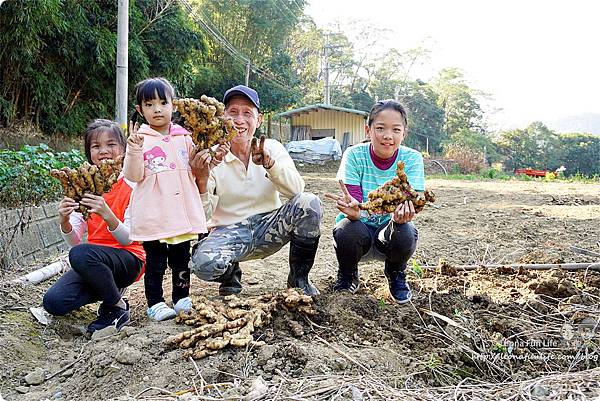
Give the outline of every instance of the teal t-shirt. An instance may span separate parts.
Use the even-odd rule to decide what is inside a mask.
[[[370,154],[370,143],[361,143],[348,148],[344,153],[337,175],[337,180],[342,180],[346,184],[361,186],[362,190],[363,201],[367,200],[369,192],[379,187],[396,176],[397,165],[398,161],[404,162],[405,166],[404,170],[407,176],[409,182],[413,189],[421,192],[425,190],[425,183],[423,159],[421,153],[411,148],[404,146],[399,147],[396,159],[388,169],[382,170],[375,166]],[[381,215],[371,214],[368,218],[360,218],[364,223],[378,227],[389,221],[390,217],[388,213]],[[336,218],[336,223],[346,216],[341,212]]]

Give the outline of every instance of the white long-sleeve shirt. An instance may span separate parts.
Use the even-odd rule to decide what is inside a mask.
[[[247,169],[242,161],[230,152],[226,155],[222,163],[211,170],[207,186],[207,193],[201,195],[206,215],[209,219],[208,224],[209,228],[237,223],[251,216],[275,210],[283,205],[278,195],[281,194],[287,198],[291,198],[304,190],[305,183],[295,166],[293,161],[282,144],[275,140],[266,139],[264,146],[275,161],[274,165],[268,170],[250,161]]]

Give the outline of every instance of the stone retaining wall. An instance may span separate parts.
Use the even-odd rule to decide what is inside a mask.
[[[26,207],[15,209],[0,209],[0,269],[9,270],[17,266],[35,265],[47,261],[68,249],[61,236],[57,220],[57,210],[58,202],[35,207]]]

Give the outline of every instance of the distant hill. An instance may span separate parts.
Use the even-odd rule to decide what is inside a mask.
[[[548,127],[559,133],[590,133],[600,135],[600,113],[586,113],[578,115],[571,116],[552,121],[547,122]]]

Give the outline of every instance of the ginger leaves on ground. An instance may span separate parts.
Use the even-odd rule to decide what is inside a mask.
[[[192,132],[192,140],[201,149],[209,149],[216,144],[222,144],[231,140],[237,135],[237,131],[234,127],[232,119],[224,117],[225,105],[214,98],[202,95],[200,100],[191,98],[174,99],[173,104],[176,109],[184,120],[183,124],[185,128]]]
[[[79,168],[75,169],[64,167],[61,170],[55,169],[50,170],[50,175],[59,180],[63,188],[63,194],[77,202],[80,201],[85,193],[89,193],[101,196],[106,192],[109,192],[118,179],[120,173],[122,169],[123,156],[119,156],[114,160],[110,159],[102,160],[99,165],[92,165],[86,161]],[[89,212],[85,206],[80,205],[77,211],[81,213],[86,220],[89,216]]]
[[[175,322],[195,327],[193,329],[171,336],[164,341],[167,346],[176,346],[187,350],[185,357],[190,356],[195,359],[200,359],[213,354],[227,346],[244,347],[249,344],[259,346],[264,344],[264,342],[254,340],[253,334],[255,330],[270,323],[276,310],[283,310],[287,312],[296,312],[307,315],[317,314],[312,305],[312,298],[294,289],[288,289],[279,293],[241,299],[233,295],[225,297],[223,301],[215,300],[210,300],[205,297],[194,297],[194,308],[189,313],[181,312]]]
[[[432,191],[427,190],[422,194],[417,193],[410,185],[404,170],[404,163],[400,160],[397,165],[397,176],[383,184],[382,186],[368,193],[368,202],[359,204],[360,208],[374,214],[379,214],[392,213],[404,201],[409,200],[413,202],[415,208],[415,212],[420,212],[424,207],[426,203],[435,201],[435,196]]]

